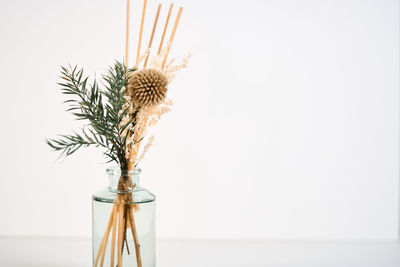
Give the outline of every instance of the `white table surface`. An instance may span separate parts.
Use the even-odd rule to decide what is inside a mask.
[[[159,240],[157,246],[157,267],[237,267],[241,266],[246,267],[276,266],[281,267],[312,267],[317,266],[330,267],[400,267],[400,244],[395,242],[349,242],[333,241],[329,242],[305,241],[254,241],[186,240]],[[24,266],[41,267],[91,267],[91,246],[90,239],[84,238],[22,238],[0,237],[0,267],[20,267]]]

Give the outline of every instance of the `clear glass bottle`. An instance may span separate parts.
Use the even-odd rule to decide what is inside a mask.
[[[128,172],[123,172],[117,167],[107,168],[108,180],[108,187],[93,195],[92,218],[92,236],[93,266],[144,267],[155,267],[155,196],[150,192],[139,186],[139,175],[141,171],[139,168]]]

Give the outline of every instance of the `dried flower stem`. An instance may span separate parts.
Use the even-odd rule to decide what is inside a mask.
[[[149,118],[148,114],[146,114],[143,120],[143,122],[140,129],[139,128],[139,132],[138,134],[139,140],[136,145],[136,152],[137,150],[136,158],[138,155],[139,150],[141,143],[141,142],[144,136],[144,134],[147,128],[147,123]]]
[[[137,132],[136,144],[135,144],[133,148],[133,145],[130,151],[130,159],[128,164],[128,168],[129,170],[133,170],[135,166],[139,152],[140,147],[142,138],[146,128],[148,119],[148,117],[147,113],[143,119],[142,123],[140,123],[140,127],[138,127]]]
[[[138,159],[138,162],[140,162],[144,157],[149,149],[152,145],[154,141],[154,136],[151,136],[148,141],[148,142],[144,147],[141,155]]]

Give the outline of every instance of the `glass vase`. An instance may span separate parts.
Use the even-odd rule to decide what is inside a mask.
[[[136,169],[131,171],[122,171],[117,167],[107,169],[108,179],[108,187],[93,195],[92,210],[92,236],[93,266],[144,267],[155,267],[155,196],[150,192],[139,186],[139,179],[140,169]]]

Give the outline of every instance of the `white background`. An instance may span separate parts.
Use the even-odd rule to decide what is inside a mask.
[[[180,72],[170,88],[170,95],[176,103],[173,109],[155,129],[156,143],[142,165],[141,183],[157,195],[157,234],[163,238],[295,239],[397,239],[399,211],[399,109],[398,1],[389,0],[361,1],[294,1],[213,1],[178,1],[185,7],[171,54],[179,59],[189,50],[194,55],[188,68]],[[60,133],[68,133],[77,126],[62,103],[64,99],[57,85],[60,65],[75,64],[85,67],[87,74],[100,76],[115,59],[122,60],[124,48],[125,1],[53,1],[37,0],[33,1],[0,1],[0,113],[1,118],[0,235],[65,236],[89,236],[91,227],[91,194],[106,185],[105,164],[100,152],[94,149],[80,152],[63,162],[56,161],[57,155],[44,144],[44,139]],[[136,42],[141,1],[132,0],[133,31],[132,46]],[[155,12],[156,2],[151,0],[145,32],[147,40]],[[170,2],[163,0],[162,22]]]

